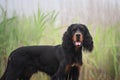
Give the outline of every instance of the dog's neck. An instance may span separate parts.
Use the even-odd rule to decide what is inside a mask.
[[[74,57],[73,62],[79,63],[78,64],[82,65],[82,47],[78,47],[76,48],[75,49],[74,55],[73,59]]]
[[[82,54],[82,47],[75,47],[74,50],[75,48],[74,52],[75,51],[74,53],[78,55],[81,54]]]
[[[75,52],[78,52],[82,50],[82,47],[75,46]]]
[[[71,61],[69,62],[70,64],[73,63],[77,63],[81,65],[82,65],[82,45],[81,47],[77,47],[77,48],[74,46],[70,47],[69,49],[63,48],[66,54],[66,58]]]

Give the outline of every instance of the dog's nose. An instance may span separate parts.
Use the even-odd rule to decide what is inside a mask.
[[[80,34],[76,34],[76,38],[78,42],[80,39]]]
[[[76,37],[80,38],[80,34],[76,34]]]

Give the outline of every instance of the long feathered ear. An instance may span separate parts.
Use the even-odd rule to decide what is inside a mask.
[[[71,51],[72,47],[73,49],[73,45],[72,38],[71,29],[74,24],[73,24],[69,26],[67,30],[64,34],[62,40],[63,40],[62,45],[63,46],[65,50],[70,51]]]
[[[91,34],[90,35],[89,31],[85,25],[82,25],[85,27],[85,31],[83,43],[84,50],[90,51],[90,53],[93,49],[93,40]]]

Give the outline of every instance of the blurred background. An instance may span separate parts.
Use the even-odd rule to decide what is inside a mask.
[[[62,36],[66,29],[70,24],[77,23],[81,23],[86,25],[89,29],[89,30],[93,37],[94,43],[94,49],[92,53],[83,52],[83,64],[81,76],[81,80],[120,80],[120,1],[118,0],[0,0],[0,76],[2,76],[7,64],[7,59],[11,51],[21,46],[38,45],[54,45],[61,44],[62,40]],[[50,78],[45,73],[39,72],[32,76],[31,80],[49,80]]]

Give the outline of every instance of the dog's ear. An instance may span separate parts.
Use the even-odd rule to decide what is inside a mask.
[[[93,49],[93,40],[91,34],[90,34],[88,29],[85,25],[81,25],[84,26],[85,30],[83,43],[84,50],[86,50],[91,52]]]
[[[72,47],[73,44],[72,39],[72,30],[71,30],[74,25],[75,24],[73,24],[69,26],[67,30],[64,34],[62,39],[63,41],[62,46],[63,44],[64,49],[68,50],[69,52],[71,48],[72,49],[73,45]]]
[[[72,27],[75,26],[76,26],[76,24],[72,24],[68,27],[67,31],[72,37],[71,32],[72,34]]]
[[[66,41],[64,40],[68,41],[68,40],[72,42],[72,27],[76,25],[77,24],[72,24],[66,29],[68,30],[64,33],[63,37],[63,41]]]

